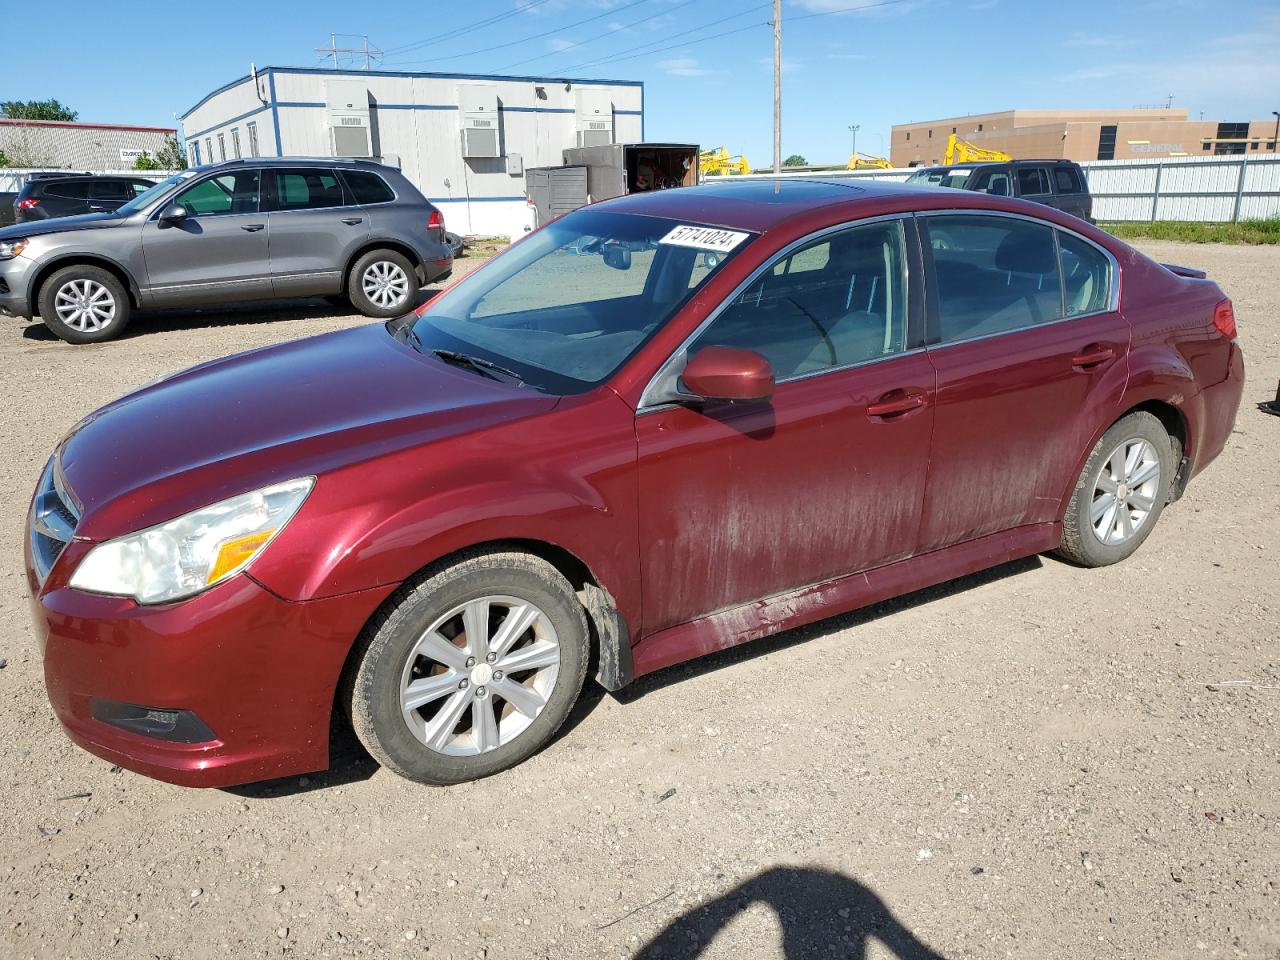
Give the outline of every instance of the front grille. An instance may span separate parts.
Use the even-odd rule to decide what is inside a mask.
[[[72,538],[80,518],[80,510],[73,494],[66,484],[56,455],[46,468],[40,480],[31,512],[29,537],[38,580],[43,583],[53,565]]]

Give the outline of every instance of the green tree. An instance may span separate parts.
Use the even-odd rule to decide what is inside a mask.
[[[783,165],[788,167],[803,166],[808,166],[808,161],[802,155],[794,154],[789,156],[784,160]]]
[[[75,121],[79,115],[77,111],[72,110],[55,99],[40,101],[10,101],[0,102],[0,113],[11,119],[20,119],[42,121]]]
[[[0,168],[8,167],[12,165],[7,154],[0,148]]]
[[[178,170],[185,169],[186,163],[179,145],[175,137],[169,136],[162,147],[154,156],[145,151],[135,160],[134,169],[141,171],[170,170]]]

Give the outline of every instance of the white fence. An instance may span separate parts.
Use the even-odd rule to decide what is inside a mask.
[[[1246,155],[1146,160],[1093,161],[1082,163],[1094,201],[1093,214],[1098,222],[1167,220],[1221,222],[1280,217],[1280,156],[1251,157]],[[903,181],[915,171],[907,167],[888,170],[874,170],[782,173],[784,177],[815,177]],[[751,179],[768,179],[773,174],[750,174]]]

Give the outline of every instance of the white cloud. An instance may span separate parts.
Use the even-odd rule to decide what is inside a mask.
[[[867,59],[866,55],[857,53],[839,52],[834,52],[826,54],[828,59],[843,61],[859,61]]]
[[[675,58],[658,61],[657,68],[673,76],[690,77],[700,77],[721,74],[727,71],[702,66],[698,59],[687,58]]]
[[[548,49],[557,52],[563,51],[577,46],[576,42],[563,38],[553,38],[547,41]]]
[[[1063,46],[1074,47],[1107,48],[1116,48],[1130,46],[1137,42],[1135,38],[1117,35],[1113,35],[1075,31],[1063,41]]]
[[[926,0],[795,0],[795,6],[811,13],[842,13],[868,15],[903,13],[913,10],[923,5]],[[783,21],[785,29],[786,17],[784,13]]]
[[[781,64],[783,74],[786,75],[798,71],[802,66],[802,62],[795,60],[791,60],[784,57]],[[763,67],[770,71],[773,70],[773,57],[761,57],[757,62]]]

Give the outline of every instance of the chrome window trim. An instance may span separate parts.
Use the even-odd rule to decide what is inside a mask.
[[[676,406],[670,399],[654,400],[653,395],[666,386],[666,381],[679,376],[687,359],[687,349],[708,327],[760,277],[802,246],[828,235],[863,226],[892,221],[903,221],[903,282],[907,295],[904,305],[909,311],[910,299],[911,267],[905,222],[914,216],[914,212],[900,212],[844,222],[826,227],[797,239],[780,250],[758,267],[723,299],[685,339],[651,377],[641,395],[635,415],[639,416]],[[780,385],[896,358],[923,351],[921,347],[870,360],[812,371],[776,381]],[[909,330],[910,316],[908,311],[904,324],[904,334]]]

